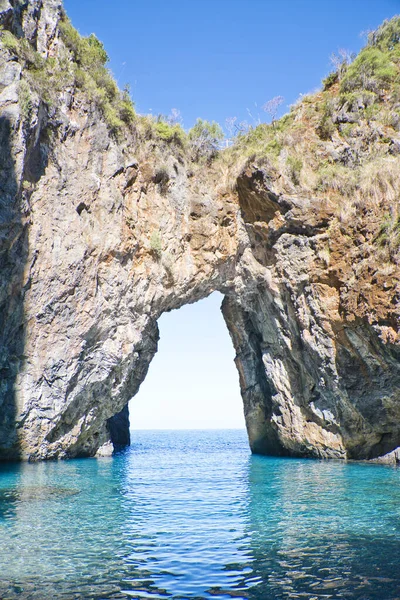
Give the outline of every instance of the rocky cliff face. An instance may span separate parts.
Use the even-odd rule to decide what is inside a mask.
[[[281,455],[344,458],[375,458],[391,452],[400,445],[399,348],[397,337],[398,268],[371,284],[374,274],[369,274],[359,246],[351,261],[350,252],[334,233],[335,217],[333,209],[298,186],[288,193],[274,167],[260,157],[246,161],[233,183],[222,162],[197,164],[167,142],[140,137],[132,127],[117,136],[94,102],[71,82],[61,88],[52,104],[24,83],[26,64],[12,47],[15,39],[3,37],[0,52],[1,161],[0,180],[1,199],[0,278],[1,326],[0,457],[4,459],[42,459],[100,455],[129,443],[128,402],[139,388],[158,345],[157,320],[162,313],[200,299],[219,289],[225,296],[223,313],[234,344],[250,444],[254,452]],[[0,5],[0,23],[18,39],[26,39],[34,52],[48,61],[66,51],[58,29],[62,8],[56,0],[39,0],[25,4],[3,1]],[[363,281],[365,303],[354,302],[354,265],[358,265],[358,281]],[[373,303],[367,295],[376,289]]]
[[[326,264],[325,248],[329,235],[328,227],[332,220],[324,211],[320,214],[319,200],[296,197],[286,197],[274,190],[266,172],[252,166],[240,176],[238,183],[239,204],[254,256],[262,266],[263,280],[259,282],[256,295],[244,302],[231,295],[224,301],[223,311],[235,345],[248,427],[253,450],[260,453],[341,458],[371,458],[384,455],[397,447],[399,438],[399,346],[384,338],[386,322],[380,323],[374,316],[374,304],[370,305],[365,319],[346,312],[343,305],[348,297],[347,287]]]

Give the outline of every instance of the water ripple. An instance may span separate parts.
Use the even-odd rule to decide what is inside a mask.
[[[0,470],[0,596],[2,600],[89,599],[120,600],[133,598],[154,599],[216,599],[279,600],[287,599],[400,600],[400,573],[397,565],[400,547],[400,470],[376,465],[250,457],[244,432],[142,432],[135,434],[132,449],[113,459],[85,460],[29,465],[1,465]]]

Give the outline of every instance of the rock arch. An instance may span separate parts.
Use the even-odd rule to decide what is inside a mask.
[[[16,395],[21,408],[16,420],[18,456],[32,460],[94,455],[112,451],[111,440],[119,447],[128,441],[127,403],[139,388],[158,345],[157,319],[163,312],[200,299],[219,289],[225,296],[223,313],[235,347],[250,444],[254,452],[282,455],[344,458],[379,456],[398,447],[398,421],[387,422],[388,411],[379,414],[383,382],[395,401],[398,369],[395,359],[366,322],[350,327],[340,318],[337,288],[316,279],[315,265],[324,224],[300,224],[298,201],[273,194],[269,187],[268,172],[254,165],[239,177],[237,192],[221,195],[217,181],[188,178],[187,167],[169,156],[169,190],[161,193],[158,184],[146,181],[146,168],[131,161],[126,168],[116,146],[109,139],[101,162],[97,154],[102,132],[100,124],[93,124],[84,131],[79,141],[67,139],[55,152],[62,153],[57,165],[49,164],[31,197],[30,251],[24,287],[25,335],[24,360],[16,380]],[[268,206],[268,214],[252,215],[257,205]],[[75,155],[85,167],[76,173]],[[76,210],[81,198],[85,198],[85,211]],[[391,434],[382,432],[390,424]],[[390,368],[390,382],[384,370]]]
[[[1,430],[0,457],[36,460],[94,455],[111,451],[111,437],[118,447],[128,442],[126,405],[141,384],[158,345],[157,319],[163,312],[200,299],[217,290],[224,294],[223,313],[236,350],[249,442],[254,452],[282,455],[345,458],[374,458],[395,450],[400,444],[400,388],[399,347],[392,338],[383,303],[376,320],[349,303],[340,268],[329,268],[326,257],[327,244],[336,247],[328,228],[333,215],[320,199],[298,193],[287,196],[279,186],[279,175],[265,163],[248,160],[235,177],[225,162],[193,165],[179,150],[164,143],[139,143],[133,135],[117,142],[89,100],[76,102],[68,92],[52,115],[40,101],[28,125],[23,120],[17,95],[21,68],[4,50],[0,50],[5,66],[1,74],[0,107],[9,125],[1,147],[13,155],[13,168],[3,172],[2,190],[19,188],[2,206],[3,231],[23,231],[21,246],[13,244],[14,235],[5,235],[2,251],[9,268],[0,272],[1,300],[7,320],[2,349],[5,358],[0,391]],[[41,52],[45,53],[57,43],[58,1],[48,0],[37,14],[28,6],[24,18],[33,37],[40,30]],[[7,1],[0,13],[0,22],[15,18],[15,11]],[[10,207],[18,197],[18,212]],[[347,259],[336,249],[341,261]]]

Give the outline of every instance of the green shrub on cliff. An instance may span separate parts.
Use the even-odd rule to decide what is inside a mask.
[[[189,142],[194,156],[197,159],[202,158],[211,158],[216,155],[220,144],[224,137],[223,131],[220,125],[214,121],[211,122],[198,118],[194,126],[189,130],[188,135]]]
[[[4,47],[20,59],[25,64],[26,81],[20,88],[20,99],[22,112],[26,117],[32,106],[30,96],[28,102],[27,87],[49,106],[55,105],[57,101],[57,96],[68,87],[77,87],[86,93],[90,101],[94,102],[101,111],[111,131],[117,135],[127,125],[134,123],[136,116],[133,104],[127,91],[121,92],[107,67],[108,57],[103,45],[93,34],[83,38],[73,26],[65,15],[59,23],[61,38],[65,46],[59,46],[57,56],[45,58],[34,49],[27,39],[23,38],[19,39],[9,31],[1,31],[1,41]]]
[[[186,136],[185,132],[179,124],[170,124],[160,119],[155,125],[155,129],[158,136],[163,140],[169,142],[174,142],[183,147],[186,142]]]
[[[400,16],[396,16],[389,20],[385,20],[377,30],[371,32],[368,37],[368,42],[370,46],[375,46],[383,52],[393,52],[398,53],[400,49]]]
[[[0,30],[0,39],[4,48],[8,50],[23,61],[28,69],[33,68],[42,68],[45,62],[45,60],[38,52],[37,53],[26,38],[18,38],[8,30]]]
[[[375,47],[366,47],[358,56],[351,65],[349,65],[341,81],[340,92],[347,92],[359,89],[368,90],[372,92],[379,92],[384,89],[388,89],[390,85],[398,76],[398,70],[387,54]]]
[[[19,84],[18,92],[18,96],[21,113],[24,119],[28,119],[31,113],[32,107],[32,103],[31,92],[30,87],[26,80],[22,79]]]
[[[121,95],[120,93],[119,106],[119,115],[122,121],[129,125],[133,123],[136,119],[136,114],[133,103],[130,96],[129,86],[125,86],[125,87]]]
[[[323,82],[323,89],[299,100],[292,106],[289,114],[276,121],[274,129],[265,123],[236,136],[233,145],[223,154],[232,155],[239,162],[246,158],[265,160],[290,179],[289,183],[298,183],[301,170],[301,183],[308,193],[321,192],[325,193],[336,202],[341,194],[345,196],[354,194],[360,169],[367,153],[376,162],[380,157],[390,154],[397,156],[398,150],[396,131],[400,131],[400,17],[395,17],[370,34],[368,44],[355,58],[347,52],[339,52],[336,71],[330,74]],[[286,191],[290,191],[290,185],[285,188],[287,180],[282,176],[279,185]],[[291,160],[293,156],[302,158],[302,168]]]
[[[300,177],[301,171],[303,167],[303,163],[301,159],[297,156],[293,156],[289,155],[286,160],[286,164],[288,171],[289,176],[295,185],[300,185]]]
[[[19,88],[19,98],[22,115],[26,118],[32,107],[32,93],[36,93],[42,101],[49,105],[53,104],[57,93],[63,90],[72,80],[68,70],[64,71],[64,65],[58,59],[53,57],[45,58],[35,50],[27,39],[23,38],[18,38],[8,31],[2,31],[0,36],[3,46],[18,58],[24,69],[24,78],[21,82]]]
[[[109,59],[103,45],[93,33],[87,37],[81,36],[77,30],[72,25],[68,18],[66,16],[60,23],[60,31],[63,42],[71,52],[76,63],[86,70],[99,68],[106,65]]]
[[[9,31],[1,31],[1,34],[0,39],[5,49],[6,49],[13,52],[17,51],[19,47],[19,40]]]
[[[339,81],[339,73],[336,71],[329,73],[327,77],[323,79],[322,83],[324,91],[325,91],[329,89],[335,84]]]
[[[331,139],[336,130],[336,128],[333,122],[333,111],[334,109],[332,103],[327,100],[326,99],[320,108],[319,106],[319,111],[321,115],[319,122],[317,123],[316,130],[317,133],[320,138],[325,141]]]
[[[61,37],[66,47],[70,51],[74,67],[75,85],[87,93],[90,100],[94,102],[101,111],[111,131],[117,135],[125,125],[130,125],[134,123],[136,115],[133,103],[130,98],[128,90],[120,91],[110,71],[106,66],[109,59],[103,45],[94,34],[85,37],[81,36],[65,16],[60,24]]]
[[[390,255],[394,257],[400,249],[400,215],[385,214],[376,239],[378,245],[387,249]]]
[[[161,236],[159,231],[153,231],[153,232],[150,239],[150,250],[154,257],[158,260],[161,258],[162,252],[162,243]]]

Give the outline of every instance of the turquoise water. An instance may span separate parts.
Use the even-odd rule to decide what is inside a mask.
[[[245,433],[241,431],[134,432],[132,449],[113,459],[86,459],[55,463],[4,465],[0,466],[0,599],[127,599],[131,598],[218,599],[238,598],[255,599],[334,599],[393,600],[400,597],[400,469],[376,465],[258,457],[250,455]]]

